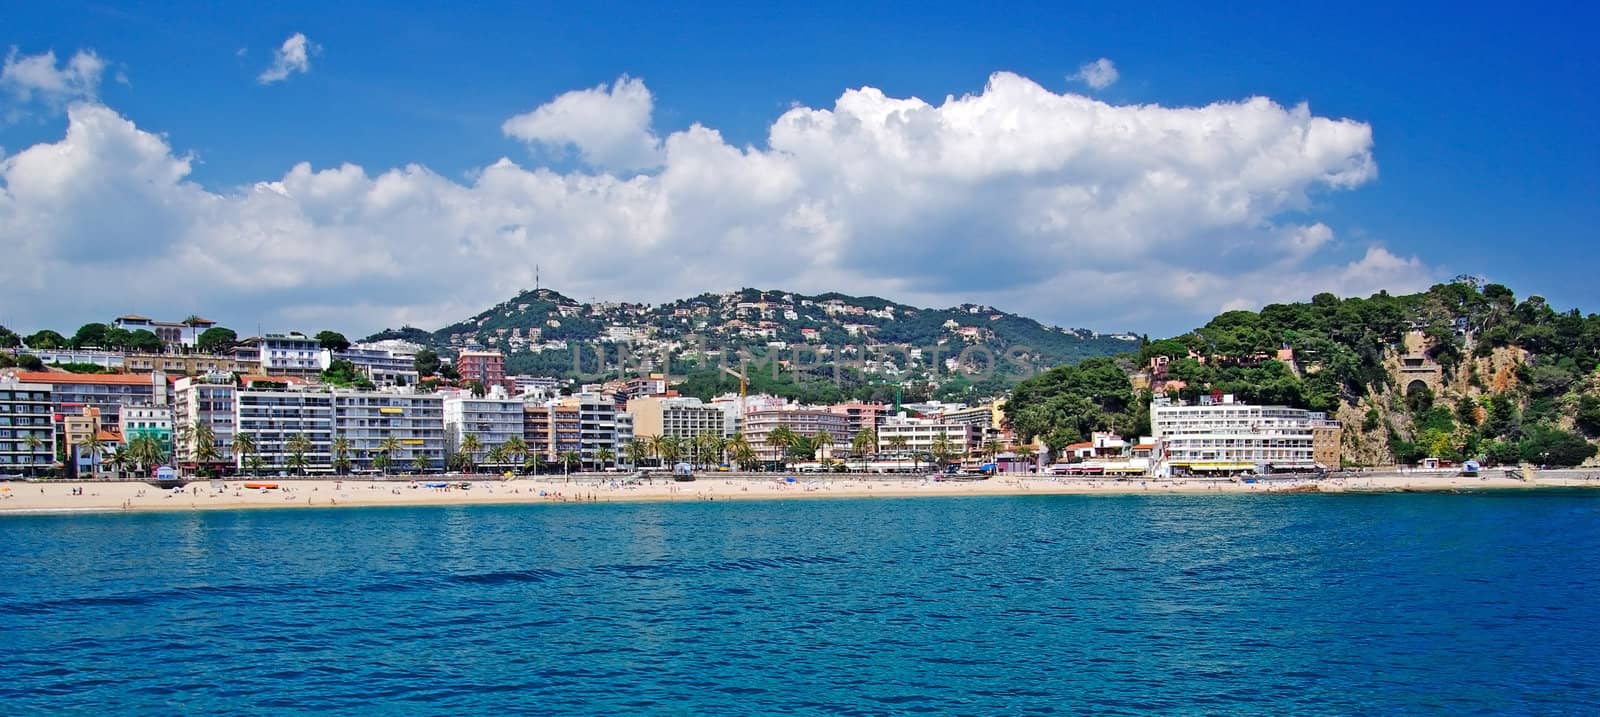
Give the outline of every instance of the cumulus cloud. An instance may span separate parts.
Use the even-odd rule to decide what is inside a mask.
[[[1103,89],[1115,83],[1119,78],[1119,73],[1114,64],[1110,59],[1102,57],[1092,62],[1080,66],[1079,71],[1069,78],[1086,84],[1096,90]]]
[[[774,120],[764,147],[730,145],[716,130],[698,124],[657,140],[648,130],[649,91],[636,79],[570,94],[508,122],[507,133],[541,143],[565,137],[595,166],[640,166],[653,155],[657,172],[561,171],[498,159],[458,181],[416,164],[374,173],[354,164],[320,168],[298,163],[280,177],[224,192],[191,181],[189,157],[109,108],[88,102],[72,106],[66,136],[0,160],[0,296],[0,305],[27,306],[37,323],[65,326],[135,305],[143,314],[201,312],[244,324],[283,328],[338,326],[355,333],[402,323],[433,327],[461,318],[533,284],[533,266],[541,264],[544,282],[572,295],[653,300],[744,286],[871,293],[932,305],[982,301],[1066,325],[1159,332],[1185,329],[1225,307],[1308,297],[1318,291],[1355,292],[1424,287],[1437,270],[1381,247],[1344,247],[1330,226],[1307,219],[1319,194],[1361,186],[1376,177],[1370,126],[1256,98],[1197,107],[1121,106],[1048,90],[1021,76],[997,72],[981,92],[932,104],[867,87],[844,92],[830,108],[794,107]],[[643,115],[597,135],[576,135],[583,102],[639,108]],[[83,284],[123,286],[115,308],[94,292],[56,292],[50,283],[66,275]]]
[[[23,107],[36,103],[58,111],[71,101],[95,98],[106,63],[93,51],[83,50],[77,52],[63,64],[59,65],[53,50],[34,55],[22,55],[14,45],[8,51],[0,71],[0,88],[11,100],[8,112],[12,121],[19,117]]]
[[[307,39],[303,33],[296,32],[288,37],[274,53],[272,64],[258,76],[258,82],[264,85],[282,81],[295,73],[307,73],[310,69],[310,57],[319,52],[321,48]]]
[[[653,96],[642,80],[623,75],[608,88],[605,83],[593,88],[569,92],[529,112],[511,117],[503,123],[502,130],[506,135],[531,144],[560,149],[571,147],[576,149],[583,162],[593,167],[621,170],[648,169],[661,166],[661,142],[651,129]]]

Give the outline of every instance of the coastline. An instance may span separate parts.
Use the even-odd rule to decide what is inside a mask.
[[[1500,475],[1477,477],[1393,472],[1345,475],[1333,478],[1260,480],[1250,483],[1221,480],[1117,480],[1003,475],[980,481],[932,481],[924,479],[853,476],[796,477],[792,484],[779,475],[760,479],[711,474],[691,482],[656,481],[638,485],[623,485],[619,479],[585,475],[566,482],[559,476],[522,477],[513,480],[451,476],[449,488],[426,487],[445,480],[435,476],[424,480],[253,479],[247,482],[274,482],[278,489],[245,489],[243,480],[221,481],[221,491],[205,480],[167,491],[143,482],[53,482],[0,484],[0,516],[209,510],[584,503],[700,502],[704,501],[1065,495],[1111,495],[1294,494],[1516,491],[1583,488],[1600,489],[1600,472],[1548,471],[1521,481]],[[472,485],[468,490],[456,487],[461,481]]]

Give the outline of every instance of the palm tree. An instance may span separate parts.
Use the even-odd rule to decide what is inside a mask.
[[[615,452],[610,448],[604,446],[595,451],[594,456],[598,464],[598,468],[602,470],[605,468],[607,463],[614,461],[615,457]]]
[[[126,446],[122,449],[114,452],[109,458],[110,462],[114,465],[119,478],[126,477],[130,474],[137,468],[136,459],[132,452]]]
[[[545,455],[537,451],[530,451],[524,459],[523,464],[525,471],[532,474],[538,474],[545,460]]]
[[[91,478],[95,476],[98,472],[101,455],[107,444],[99,435],[98,428],[93,428],[77,442],[78,447],[91,458]]]
[[[667,467],[670,464],[675,464],[682,455],[683,447],[682,441],[673,436],[659,436],[654,439],[658,444],[657,453],[663,467]]]
[[[460,446],[460,452],[467,456],[466,463],[468,473],[473,472],[476,462],[476,456],[483,448],[482,444],[477,434],[469,432],[463,436]]]
[[[265,464],[265,460],[258,452],[248,456],[247,463],[252,474],[256,475],[260,475]]]
[[[743,470],[750,470],[760,465],[760,459],[757,453],[746,438],[741,434],[736,434],[729,440],[728,449],[733,461]]]
[[[521,466],[528,452],[528,447],[524,439],[519,435],[512,435],[500,446],[503,450],[504,461]]]
[[[571,464],[582,461],[579,452],[568,450],[559,454],[559,461],[563,464],[564,475],[570,477],[570,468]]]
[[[303,474],[307,463],[307,455],[312,449],[312,444],[309,438],[302,433],[297,433],[289,438],[284,444],[289,453],[289,457],[286,464],[290,469]]]
[[[150,435],[141,435],[129,441],[129,450],[132,458],[137,463],[140,473],[148,475],[151,468],[161,463],[166,457],[165,451],[155,437]]]
[[[347,473],[352,464],[350,453],[352,446],[351,441],[343,437],[335,439],[332,443],[333,457],[333,465],[340,474]]]
[[[931,452],[941,471],[950,459],[958,454],[953,442],[946,433],[941,432],[934,439],[931,446]]]
[[[650,454],[658,459],[658,467],[664,467],[665,462],[662,458],[663,450],[669,441],[668,437],[664,435],[649,436],[645,440]]]
[[[709,467],[714,463],[720,463],[721,454],[725,444],[721,437],[710,433],[699,434],[694,439],[695,459],[704,467]]]
[[[193,429],[192,434],[195,445],[194,455],[198,466],[202,467],[220,460],[221,456],[216,444],[216,438],[214,430],[208,423],[196,423]]]
[[[896,460],[903,460],[904,454],[909,445],[909,441],[907,437],[903,435],[893,435],[885,440],[886,445],[896,454]]]
[[[414,452],[412,463],[413,468],[419,473],[425,472],[430,468],[431,464],[427,456],[419,450]]]
[[[777,449],[779,467],[787,464],[787,455],[800,437],[787,426],[780,425],[766,435],[764,441],[767,447]]]
[[[819,459],[820,453],[827,452],[830,459],[833,440],[832,434],[825,430],[821,430],[811,437],[813,452],[813,459]]]
[[[503,443],[492,447],[485,453],[485,463],[493,465],[497,465],[505,463],[507,459],[507,452]]]
[[[385,474],[393,462],[393,458],[395,453],[400,450],[400,443],[398,439],[391,435],[384,438],[379,444],[379,455],[373,458],[373,464],[380,469],[380,473]]]
[[[867,461],[868,455],[876,450],[877,438],[875,431],[869,427],[864,427],[852,438],[852,449],[861,459],[863,472],[867,471]]]
[[[239,462],[237,466],[241,467],[251,459],[257,451],[257,447],[255,439],[249,433],[240,433],[235,436],[232,442],[232,449]]]
[[[649,456],[650,450],[648,446],[649,438],[644,439],[636,438],[628,443],[623,452],[626,459],[629,463],[636,466],[643,462]]]

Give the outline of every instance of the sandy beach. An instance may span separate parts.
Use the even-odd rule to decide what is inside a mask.
[[[258,508],[396,506],[611,502],[678,502],[735,500],[937,497],[1076,494],[1199,494],[1302,493],[1521,490],[1545,488],[1600,488],[1600,473],[1566,471],[1541,473],[1525,481],[1496,474],[1479,477],[1410,473],[1368,473],[1321,479],[1279,479],[1254,481],[1057,478],[1030,476],[1002,476],[980,481],[935,481],[924,478],[849,476],[794,476],[791,483],[781,476],[760,478],[711,475],[687,483],[663,480],[627,485],[618,477],[576,476],[569,480],[556,475],[510,479],[452,475],[449,487],[428,487],[443,480],[342,480],[262,479],[247,481],[276,483],[276,489],[245,488],[246,481],[196,482],[180,488],[162,489],[143,482],[17,482],[0,485],[0,515],[66,512],[116,512]]]

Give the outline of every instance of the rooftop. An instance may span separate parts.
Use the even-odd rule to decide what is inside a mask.
[[[152,385],[152,377],[147,374],[80,374],[65,372],[45,371],[47,372],[16,372],[17,381],[32,383],[70,384],[147,386]]]

